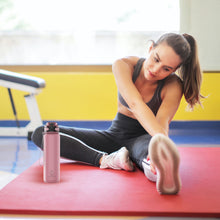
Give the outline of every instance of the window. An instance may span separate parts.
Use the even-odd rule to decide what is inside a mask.
[[[0,61],[0,65],[54,65],[95,64],[110,64],[114,60],[119,57],[130,55],[144,56],[146,51],[146,44],[149,39],[154,39],[165,32],[179,32],[179,0],[113,0],[109,1],[105,0],[21,0],[0,0],[0,46],[1,50]]]

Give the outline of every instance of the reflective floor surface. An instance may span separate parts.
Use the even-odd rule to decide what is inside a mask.
[[[0,189],[1,189],[25,170],[42,157],[42,153],[40,149],[35,146],[32,141],[28,141],[27,138],[20,138],[10,137],[12,138],[1,137],[0,140]],[[195,130],[196,129],[178,130],[172,129],[170,132],[170,136],[178,146],[185,147],[205,147],[209,146],[214,147],[220,147],[220,129],[209,129],[205,129]],[[85,220],[91,219],[95,220],[102,219],[112,219],[116,220],[121,219],[132,219],[163,220],[171,219],[172,220],[184,220],[185,218],[147,217],[96,217],[81,216],[79,217],[76,216],[66,217],[65,218],[57,216],[38,216],[40,217],[32,216],[8,216],[0,215],[0,220],[15,220],[17,219],[22,220],[33,219],[31,220],[42,219],[87,219]],[[201,218],[187,218],[196,220]],[[201,219],[207,220],[212,218],[203,218]]]

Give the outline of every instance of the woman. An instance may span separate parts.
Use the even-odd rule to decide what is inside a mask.
[[[60,126],[61,146],[61,156],[71,159],[87,163],[102,168],[122,169],[129,171],[134,171],[133,163],[143,171],[148,179],[156,182],[156,187],[159,193],[164,194],[174,194],[178,193],[181,187],[181,183],[179,175],[179,153],[174,143],[169,139],[168,134],[169,124],[177,110],[183,94],[191,109],[196,103],[200,103],[200,89],[202,77],[198,58],[196,41],[193,37],[187,34],[179,35],[181,34],[168,33],[160,37],[157,42],[152,42],[147,59],[135,57],[129,57],[117,60],[113,65],[113,71],[118,89],[118,112],[109,129],[103,131],[66,127]],[[42,139],[43,125],[35,130],[32,137],[33,142],[38,146],[43,148]],[[179,75],[174,74],[178,69]]]

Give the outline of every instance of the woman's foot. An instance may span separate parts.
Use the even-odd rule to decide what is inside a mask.
[[[116,169],[120,170],[133,171],[134,169],[133,163],[132,162],[129,157],[129,153],[128,150],[124,147],[121,148],[121,149],[108,155],[103,155],[102,159],[101,160],[100,168],[104,169],[107,168]]]
[[[164,194],[176,194],[180,191],[181,187],[181,182],[179,174],[179,168],[180,158],[179,153],[176,146],[171,139],[170,139],[164,135],[160,134],[156,134],[158,135],[153,136],[150,142],[149,147],[149,153],[150,163],[151,161],[152,165],[147,161],[145,159],[142,164],[144,169],[145,174],[149,180],[154,181],[156,180],[156,186],[159,193]],[[154,166],[156,170],[156,173],[152,173],[154,169],[151,168],[151,166]]]

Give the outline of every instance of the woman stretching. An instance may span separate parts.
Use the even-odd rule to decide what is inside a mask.
[[[60,126],[61,150],[61,156],[67,158],[93,165],[101,168],[122,169],[128,171],[134,171],[134,164],[142,170],[150,181],[156,182],[156,187],[159,193],[164,194],[177,194],[181,188],[181,182],[179,174],[179,169],[180,157],[176,146],[168,136],[169,125],[178,108],[180,102],[183,94],[191,109],[196,103],[200,103],[200,89],[202,78],[197,51],[197,45],[195,39],[191,36],[187,34],[180,35],[180,34],[169,33],[163,35],[155,42],[150,46],[147,58],[129,57],[119,59],[115,61],[112,68],[118,90],[118,112],[111,125],[107,130],[94,130],[77,128]],[[35,130],[32,136],[33,142],[43,150],[43,144],[42,139],[43,125]],[[178,75],[174,74],[178,69]]]

